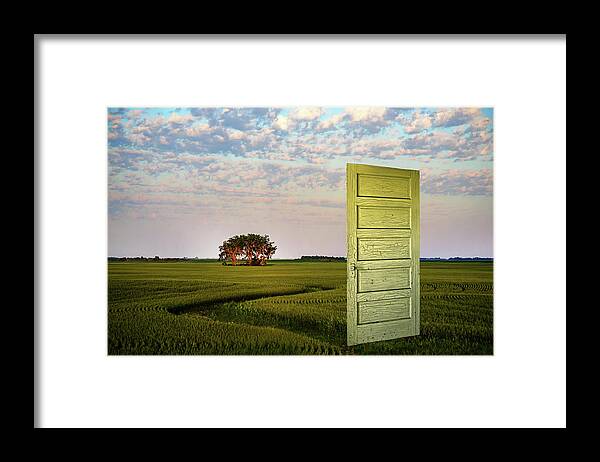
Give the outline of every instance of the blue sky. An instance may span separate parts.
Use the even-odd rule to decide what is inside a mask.
[[[279,247],[275,258],[291,258],[309,254],[345,255],[345,163],[351,162],[421,170],[421,253],[423,257],[474,256],[492,256],[493,110],[489,108],[292,107],[288,108],[108,108],[108,172],[109,256],[161,256],[216,257],[218,245],[232,234],[253,232],[270,235]]]

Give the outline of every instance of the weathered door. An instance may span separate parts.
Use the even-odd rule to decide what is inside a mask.
[[[418,335],[420,330],[420,305],[419,224],[420,216],[419,185],[419,171],[347,163],[347,236],[348,240],[347,309],[347,344],[352,345]]]

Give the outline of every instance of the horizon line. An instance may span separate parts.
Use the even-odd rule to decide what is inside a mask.
[[[218,260],[218,257],[210,256],[212,257],[200,257],[196,256],[192,257],[186,256],[170,256],[162,257],[158,255],[150,256],[141,255],[127,256],[118,256],[110,255],[106,258],[144,258],[153,259],[157,256],[161,259],[185,259]],[[440,259],[463,258],[472,258],[493,259],[493,256],[483,256],[479,255],[473,256],[460,256],[457,255],[448,257],[433,256],[435,257],[427,256],[421,256],[420,259]],[[299,259],[303,257],[312,257],[335,258],[347,258],[346,254],[342,256],[328,255],[304,255],[299,257],[277,258],[270,258],[270,260],[288,260]]]

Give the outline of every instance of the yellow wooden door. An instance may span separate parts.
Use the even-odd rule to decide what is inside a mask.
[[[347,237],[348,241],[347,308],[347,344],[352,345],[418,335],[420,330],[420,303],[419,225],[420,217],[419,186],[419,171],[357,164],[347,164]]]

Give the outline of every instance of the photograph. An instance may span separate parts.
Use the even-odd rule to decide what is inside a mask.
[[[490,107],[302,106],[263,107],[107,107],[107,275],[107,355],[494,355],[494,251],[493,222],[494,108]]]

